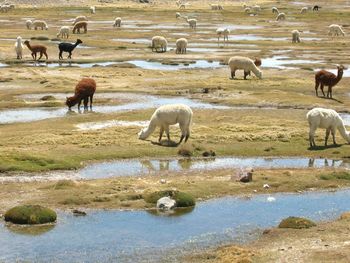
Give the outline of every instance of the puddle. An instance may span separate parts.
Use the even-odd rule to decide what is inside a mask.
[[[130,43],[143,44],[147,44],[151,45],[151,39],[145,38],[130,38],[124,39],[126,38],[113,38],[112,41],[121,42]]]
[[[130,94],[138,102],[133,102],[120,105],[97,105],[92,107],[95,113],[110,113],[145,109],[158,107],[165,104],[182,103],[194,108],[209,109],[229,109],[229,106],[216,105],[186,98],[180,97],[160,97],[148,95],[142,95]],[[20,122],[29,122],[42,120],[52,118],[73,116],[77,113],[73,111],[69,112],[66,107],[62,108],[29,108],[13,109],[0,111],[0,124],[6,124]],[[98,98],[98,92],[95,97]]]
[[[76,176],[86,179],[107,178],[112,177],[127,176],[154,175],[161,171],[182,172],[186,172],[202,170],[211,170],[229,168],[235,169],[252,167],[255,168],[309,168],[338,167],[343,167],[350,168],[350,164],[342,160],[313,159],[305,158],[265,158],[261,157],[251,158],[229,157],[220,157],[220,158],[166,159],[152,159],[140,160],[136,159],[126,160],[118,160],[87,165],[86,167],[76,172]]]
[[[334,219],[342,213],[350,209],[349,201],[350,195],[349,190],[334,192],[319,192],[299,194],[289,194],[257,195],[250,198],[243,198],[227,197],[199,203],[193,210],[180,216],[158,216],[153,213],[145,211],[88,211],[88,215],[83,217],[75,217],[69,213],[58,212],[58,223],[53,228],[36,235],[30,235],[16,231],[1,224],[0,229],[0,261],[7,262],[12,262],[19,259],[32,262],[47,262],[53,259],[58,262],[68,262],[74,258],[84,262],[177,262],[180,256],[188,253],[199,252],[208,248],[212,248],[231,243],[243,243],[254,240],[261,234],[263,229],[275,226],[284,218],[290,216],[306,217],[316,221]],[[268,197],[274,197],[277,201],[271,202],[267,201]]]
[[[149,121],[128,121],[114,120],[110,120],[112,121],[98,122],[83,123],[75,125],[78,129],[83,131],[86,130],[96,130],[113,127],[127,127],[131,126],[144,127],[148,125],[149,123]]]
[[[322,63],[322,61],[312,60],[294,59],[290,59],[290,57],[286,56],[274,56],[270,58],[263,58],[262,61],[262,67],[272,68],[283,69],[297,69],[298,67],[287,66],[285,65],[298,64],[317,64]]]
[[[4,67],[8,67],[8,65],[3,63],[0,63],[0,68]]]
[[[215,68],[222,67],[224,66],[219,64],[221,63],[217,61],[209,62],[205,60],[198,60],[194,62],[196,63],[191,63],[185,64],[181,63],[178,65],[170,65],[162,64],[161,62],[157,62],[141,60],[131,60],[126,62],[131,63],[139,67],[144,69],[155,70],[175,70],[184,69],[205,68]]]
[[[246,35],[229,35],[229,40],[232,41],[258,41],[256,40],[265,41],[286,41],[286,40],[290,41],[291,39],[291,37],[267,37],[254,35],[248,34],[244,34]],[[312,37],[301,37],[302,41],[307,41],[322,40],[322,38]],[[217,38],[211,38],[205,39],[201,38],[200,40],[214,41],[217,41]]]
[[[209,62],[206,60],[200,60],[184,62],[179,62],[175,61],[169,62],[173,64],[166,64],[166,62],[151,61],[139,60],[130,60],[128,61],[118,61],[120,62],[114,61],[99,62],[87,63],[76,63],[66,62],[54,63],[38,62],[18,64],[11,64],[11,66],[15,66],[20,65],[32,67],[46,67],[50,68],[65,67],[72,67],[87,68],[98,67],[98,66],[102,67],[106,67],[114,65],[123,64],[127,63],[132,64],[140,68],[152,70],[178,70],[183,69],[206,68],[215,68],[222,67],[218,61]],[[0,64],[4,67],[9,66],[9,64]]]

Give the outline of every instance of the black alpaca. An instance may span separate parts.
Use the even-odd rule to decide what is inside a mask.
[[[77,39],[76,43],[61,43],[58,45],[59,51],[59,59],[63,59],[62,54],[63,52],[67,52],[69,53],[68,58],[71,59],[72,52],[79,44],[84,43],[79,39]]]
[[[319,11],[319,10],[321,7],[317,5],[316,4],[313,8],[313,11]]]

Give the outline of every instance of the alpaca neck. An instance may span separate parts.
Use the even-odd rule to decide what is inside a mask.
[[[337,76],[335,80],[337,84],[340,80],[341,80],[343,75],[343,71],[338,70]]]
[[[144,137],[147,138],[152,134],[157,126],[154,120],[152,119],[149,124],[146,130],[144,130]]]
[[[76,42],[73,47],[74,50],[80,43],[78,42]]]
[[[30,43],[29,44],[28,42],[24,44],[28,47],[28,49],[32,51],[32,47],[31,47]]]
[[[338,130],[343,138],[348,142],[350,142],[350,137],[349,133],[346,129],[343,123],[343,121],[341,121],[341,125],[338,126]]]

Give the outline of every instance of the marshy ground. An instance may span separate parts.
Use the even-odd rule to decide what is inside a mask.
[[[98,4],[90,2],[97,5],[97,12],[93,15],[88,12],[88,4],[81,5],[52,7],[52,2],[35,9],[25,4],[7,13],[0,13],[0,169],[2,176],[20,176],[47,174],[54,170],[72,170],[84,167],[89,163],[115,159],[148,158],[175,158],[180,148],[189,152],[197,158],[210,149],[218,156],[235,156],[250,157],[261,156],[327,158],[336,160],[350,158],[350,148],[338,133],[337,141],[340,145],[336,147],[323,147],[324,131],[318,130],[317,149],[309,150],[308,127],[305,115],[308,110],[317,106],[331,108],[343,113],[344,119],[348,118],[350,99],[348,71],[333,92],[333,99],[316,98],[314,88],[314,70],[321,68],[336,70],[336,63],[348,66],[349,36],[332,39],[327,35],[329,24],[340,24],[347,31],[350,12],[346,7],[347,1],[320,2],[322,10],[301,15],[300,10],[303,5],[312,6],[312,1],[280,3],[261,1],[262,12],[256,16],[247,15],[239,3],[223,2],[224,11],[209,11],[209,2],[193,1],[186,10],[178,10],[174,2],[170,1],[147,5],[124,1],[113,4]],[[289,167],[285,169],[262,168],[254,171],[254,181],[248,184],[236,183],[234,169],[201,170],[186,172],[160,172],[154,176],[124,177],[101,179],[27,182],[4,182],[0,187],[0,213],[19,203],[35,203],[61,209],[80,208],[142,209],[150,207],[142,197],[149,192],[173,188],[190,193],[199,200],[230,195],[249,195],[257,193],[293,192],[322,189],[337,189],[349,186],[349,177],[345,168],[337,167],[299,169]],[[139,141],[136,134],[152,114],[158,102],[182,100],[193,104],[194,116],[191,138],[187,143],[178,147],[167,147],[157,144],[157,131],[146,141]],[[86,15],[90,21],[87,34],[71,35],[68,41],[73,42],[79,37],[84,44],[75,50],[70,65],[66,59],[59,64],[56,34],[61,25],[70,25],[77,15]],[[64,97],[72,95],[77,81],[83,77],[93,77],[97,83],[93,112],[67,112]],[[234,55],[260,57],[262,61],[263,80],[259,80],[253,76],[243,81],[243,72],[238,72],[237,79],[231,81],[227,60]],[[28,49],[24,49],[24,60],[15,60],[14,42],[18,35],[48,47],[49,61],[33,62]],[[152,53],[149,40],[155,35],[164,35],[169,41],[169,50],[165,53]],[[25,21],[30,18],[43,19],[49,24],[49,30],[26,30]],[[228,44],[217,43],[215,30],[223,25],[231,28]],[[175,40],[184,36],[189,42],[187,54],[175,55]],[[176,11],[198,19],[196,30],[190,29],[184,19],[175,19]],[[287,15],[286,21],[276,22],[271,6],[276,6]],[[301,31],[301,44],[291,44],[291,32],[294,28]],[[171,130],[172,139],[178,141],[180,132],[177,126]],[[121,28],[112,27],[114,19],[119,16],[123,19]],[[284,233],[271,237],[270,242],[277,242],[284,239]],[[276,261],[284,255],[279,252],[275,259],[267,257],[266,261]],[[271,186],[267,191],[261,187],[266,182]],[[88,128],[97,123],[103,128]],[[159,179],[166,179],[167,184],[161,184]],[[260,241],[252,247],[260,249]],[[263,240],[270,239],[268,234]]]

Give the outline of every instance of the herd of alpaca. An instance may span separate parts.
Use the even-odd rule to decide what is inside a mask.
[[[174,104],[160,106],[152,116],[148,127],[142,129],[138,135],[139,139],[146,140],[158,126],[160,128],[159,141],[161,141],[164,131],[170,141],[169,125],[179,124],[181,132],[181,136],[179,144],[184,140],[186,142],[190,136],[190,132],[193,115],[191,108],[182,104]],[[350,135],[346,130],[343,122],[339,114],[335,110],[320,108],[314,108],[307,113],[306,117],[309,124],[309,137],[310,147],[316,147],[314,135],[317,128],[322,128],[326,129],[325,146],[327,146],[328,136],[332,134],[334,144],[336,144],[335,137],[337,129],[343,138],[350,143]],[[82,101],[84,105],[84,109],[88,109],[88,103],[90,100],[90,110],[92,107],[93,97],[96,90],[96,82],[90,78],[84,78],[76,85],[74,96],[67,98],[66,104],[70,110],[77,103],[79,110]],[[333,88],[343,77],[344,68],[341,64],[338,68],[337,75],[325,70],[318,71],[315,75],[315,88],[316,96],[319,96],[318,89],[320,88],[323,96],[332,99],[332,95]],[[256,77],[262,79],[262,72],[259,68],[262,63],[259,58],[251,59],[247,57],[237,56],[229,58],[228,63],[230,70],[232,79],[236,78],[236,70],[243,70],[245,81],[252,71]],[[15,50],[17,55],[17,59],[23,59],[23,51],[25,46],[30,50],[33,60],[37,60],[37,54],[39,54],[38,61],[44,56],[48,59],[47,48],[43,45],[32,45],[29,40],[22,42],[22,38],[18,35],[15,45]],[[63,52],[67,52],[70,60],[73,51],[78,45],[84,43],[78,38],[75,43],[71,43],[63,42],[58,44],[59,54],[59,59],[63,59]],[[151,41],[152,51],[161,52],[167,52],[168,42],[166,38],[162,36],[154,36]],[[72,30],[73,34],[80,34],[82,29],[87,34],[88,20],[86,16],[79,16],[74,19]],[[42,30],[48,30],[48,24],[42,20],[27,20],[26,25],[27,29]],[[181,38],[176,40],[175,54],[186,54],[188,42],[187,38]],[[345,33],[340,25],[334,24],[329,26],[328,35],[332,37],[345,36]],[[230,30],[227,28],[218,28],[216,32],[218,39],[218,43],[222,37],[225,44],[228,40]],[[197,19],[182,15],[177,12],[175,18],[183,18],[188,24],[191,29],[196,29],[197,25]],[[69,39],[70,26],[61,26],[57,35],[57,37]],[[256,15],[262,11],[261,6],[256,5],[252,6],[244,6],[245,12]],[[276,21],[282,21],[286,19],[286,14],[282,12],[276,7],[272,7],[272,13],[276,15]],[[300,31],[292,30],[292,43],[300,43]],[[113,27],[121,27],[122,18],[118,17],[114,20]],[[218,4],[210,4],[211,10],[223,10],[222,6]],[[302,7],[299,14],[305,14],[311,9],[307,7]],[[96,14],[96,7],[90,7],[91,14]],[[316,12],[322,7],[315,5],[312,10]],[[184,8],[189,4],[180,2],[180,8]],[[328,86],[327,95],[324,91],[324,86]]]

